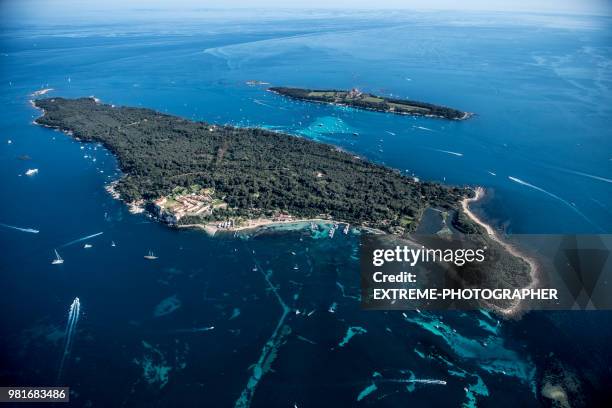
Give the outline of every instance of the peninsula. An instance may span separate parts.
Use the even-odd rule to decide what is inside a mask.
[[[278,87],[270,87],[269,91],[289,98],[306,101],[331,104],[381,112],[406,115],[423,116],[441,118],[452,120],[465,120],[473,115],[470,113],[447,107],[416,101],[379,96],[368,93],[363,93],[357,89],[353,89],[349,91],[337,90],[315,90],[298,88]]]

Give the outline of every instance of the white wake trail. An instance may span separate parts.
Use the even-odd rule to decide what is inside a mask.
[[[568,169],[558,168],[558,170],[568,173],[577,175],[609,183],[612,183],[612,179],[607,178],[591,174],[573,170]]]
[[[268,104],[262,101],[255,99],[251,100],[256,104],[267,107],[275,109],[277,107]]]
[[[39,230],[31,228],[24,228],[10,225],[2,223],[0,223],[0,226],[24,232],[32,233],[36,234],[39,233]]]
[[[600,228],[594,223],[576,207],[567,201],[553,193],[550,192],[542,188],[529,183],[516,177],[508,176],[509,179],[517,183],[536,190],[541,192],[557,200],[565,205],[571,209],[580,216],[592,225],[598,228]]]
[[[68,320],[65,333],[65,342],[64,351],[61,359],[60,366],[58,372],[57,382],[60,382],[65,362],[69,355],[71,350],[74,335],[77,323],[79,318],[80,312],[80,301],[78,297],[76,297],[70,306]]]
[[[204,332],[212,330],[216,329],[215,328],[214,326],[208,326],[210,327],[205,327],[186,329],[177,329],[172,332],[174,333],[195,333]]]
[[[444,150],[438,149],[432,149],[438,152],[444,153],[461,157],[463,156],[463,153],[456,152]]]
[[[443,385],[447,385],[447,381],[443,380],[433,379],[424,379],[412,378],[410,379],[384,379],[379,381],[382,382],[404,383],[417,383],[428,384]]]
[[[64,247],[72,245],[76,243],[84,241],[103,234],[105,232],[100,232],[98,233],[97,233],[80,238],[74,240],[64,244],[59,247]]]

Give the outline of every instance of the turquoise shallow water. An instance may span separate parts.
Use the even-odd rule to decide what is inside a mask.
[[[176,401],[211,405],[302,406],[367,404],[377,406],[433,403],[437,406],[539,406],[542,382],[551,372],[581,379],[580,394],[604,398],[609,358],[610,314],[532,313],[519,322],[503,322],[478,312],[435,314],[362,312],[358,307],[358,236],[337,234],[333,240],[304,231],[276,231],[249,237],[211,239],[196,231],[172,231],[140,215],[132,215],[102,187],[119,176],[114,158],[97,145],[83,145],[59,133],[30,125],[38,113],[28,103],[30,93],[41,88],[55,88],[50,94],[72,97],[94,95],[108,103],[148,107],[194,119],[245,126],[263,126],[332,144],[424,179],[487,187],[490,196],[477,210],[498,227],[513,233],[611,232],[612,147],[609,129],[611,72],[610,19],[591,17],[418,14],[320,14],[268,15],[257,23],[245,16],[201,11],[183,18],[143,12],[116,16],[110,23],[91,15],[75,24],[53,20],[2,19],[0,85],[3,111],[0,117],[0,178],[3,194],[0,223],[39,230],[38,235],[0,226],[0,282],[6,293],[1,297],[0,382],[45,385],[55,381],[64,346],[68,307],[77,295],[82,307],[60,381],[71,385],[78,405],[164,406]],[[369,91],[443,104],[477,113],[465,123],[386,115],[285,100],[245,81],[253,79],[289,86],[348,88],[356,86]],[[66,261],[62,266],[50,265],[56,247]],[[153,263],[142,258],[150,249],[160,257]],[[98,383],[107,383],[115,393],[102,392]],[[23,175],[30,168],[40,169],[34,177]],[[90,239],[69,243],[102,232]]]

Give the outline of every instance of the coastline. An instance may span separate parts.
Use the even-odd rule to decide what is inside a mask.
[[[221,228],[217,226],[221,220],[206,223],[188,224],[168,224],[146,210],[142,202],[127,202],[121,198],[120,193],[116,190],[116,186],[119,181],[119,178],[105,185],[104,189],[110,194],[112,198],[120,201],[127,206],[130,213],[137,214],[146,212],[160,223],[180,229],[198,229],[202,230],[210,236],[214,236],[218,231],[231,232],[231,233],[252,230],[257,230],[263,228],[285,225],[311,223],[324,224],[348,224],[348,223],[331,219],[319,218],[293,218],[285,220],[276,220],[268,218],[256,218],[247,220],[243,225],[226,228]],[[375,233],[384,233],[381,231],[366,227],[361,227],[365,230],[370,230]]]
[[[200,229],[212,238],[219,232],[236,233],[250,231],[254,232],[261,229],[313,223],[326,225],[335,224],[347,224],[349,223],[328,218],[293,218],[285,220],[277,220],[269,218],[256,218],[247,220],[245,224],[228,228],[221,228],[217,226],[220,221],[212,221],[208,223],[174,225],[163,222],[154,216],[156,220],[162,224],[180,229]],[[534,259],[522,252],[509,242],[505,241],[495,229],[479,217],[470,209],[470,205],[483,199],[485,195],[485,189],[481,187],[475,187],[475,196],[463,198],[460,203],[462,209],[468,218],[483,228],[488,236],[514,257],[520,258],[528,264],[530,271],[530,284],[519,289],[535,289],[539,281],[539,265]],[[105,186],[105,190],[114,198],[123,202],[132,214],[147,212],[142,203],[124,201],[114,188],[119,180],[115,180]],[[517,300],[513,306],[506,308],[501,308],[492,304],[487,304],[488,308],[506,318],[515,318],[519,316],[522,310],[522,302]],[[370,227],[358,225],[359,230],[372,234],[387,234],[386,232]]]
[[[45,95],[50,92],[54,90],[54,88],[42,88],[44,89],[37,90],[31,93],[30,96],[32,97],[36,97]]]
[[[508,242],[503,239],[495,229],[480,218],[469,209],[470,204],[477,202],[485,197],[485,190],[481,187],[476,187],[474,197],[467,197],[461,201],[461,207],[465,214],[474,222],[485,229],[488,236],[513,256],[521,259],[529,265],[531,282],[526,286],[520,289],[531,289],[536,287],[539,281],[539,267],[537,262],[532,258],[525,254]],[[516,317],[521,311],[521,302],[517,301],[512,307],[502,309],[493,305],[489,305],[490,308],[505,317]]]
[[[133,214],[137,214],[142,213],[146,211],[144,207],[144,202],[137,202],[139,201],[131,202],[127,202],[121,198],[120,192],[116,191],[116,186],[120,179],[117,179],[104,186],[104,189],[110,194],[112,198],[120,201],[127,206],[130,213]]]
[[[114,180],[109,183],[104,185],[104,189],[110,194],[112,198],[120,201],[127,206],[130,213],[135,214],[139,214],[146,211],[143,205],[145,202],[128,202],[122,199],[120,193],[116,190],[116,186],[121,177],[115,180]],[[66,131],[56,127],[54,127],[39,123],[34,119],[32,122],[33,125],[57,131],[62,133],[80,142],[82,142],[79,138],[75,138],[71,131]],[[40,107],[35,104],[34,99],[30,99],[29,102],[33,108],[42,112],[41,117],[45,115],[46,113],[45,109]],[[49,88],[32,93],[31,96],[43,95],[53,90],[53,88]],[[93,98],[96,103],[100,103],[99,98]],[[105,146],[111,153],[113,152]],[[43,92],[38,94],[36,92]]]
[[[176,227],[180,229],[185,228],[194,228],[201,229],[211,236],[214,236],[218,231],[227,232],[238,232],[252,230],[256,230],[268,227],[272,227],[284,225],[311,223],[321,223],[328,224],[339,223],[335,220],[319,218],[305,219],[276,220],[265,218],[255,218],[257,219],[248,220],[246,224],[240,226],[228,228],[221,228],[217,227],[218,221],[204,224],[192,224],[176,225]]]

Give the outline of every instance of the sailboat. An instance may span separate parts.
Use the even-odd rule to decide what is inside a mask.
[[[154,260],[158,258],[158,257],[154,255],[154,254],[150,249],[148,253],[148,254],[144,256],[145,259],[150,260]]]
[[[55,251],[54,249],[56,257],[52,262],[53,265],[63,264],[64,262],[64,260],[62,259],[56,249]]]

